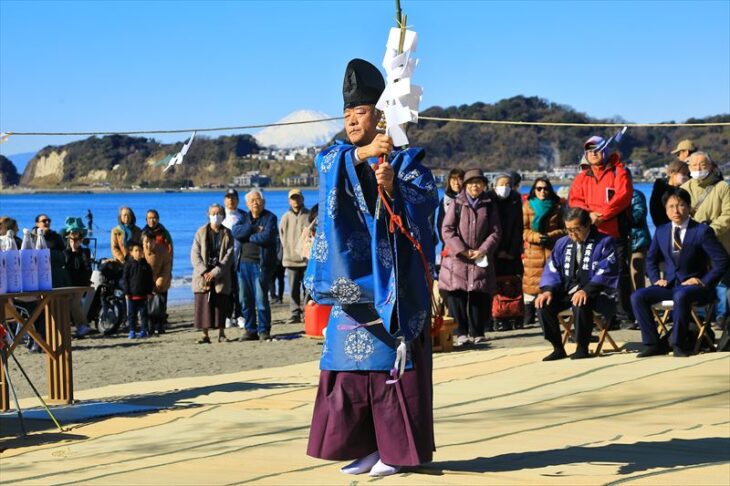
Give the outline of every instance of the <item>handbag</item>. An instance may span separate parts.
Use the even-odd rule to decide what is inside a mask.
[[[148,302],[148,316],[163,316],[164,312],[162,304],[162,298],[160,294],[153,294],[152,298]]]

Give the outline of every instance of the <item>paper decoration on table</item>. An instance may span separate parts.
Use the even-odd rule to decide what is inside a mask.
[[[186,144],[182,148],[179,153],[174,156],[168,163],[166,167],[164,168],[163,173],[168,171],[172,167],[176,165],[182,165],[184,157],[187,153],[194,138],[197,132],[193,132],[190,138]]]
[[[408,145],[408,140],[403,125],[417,122],[419,107],[422,95],[422,88],[411,83],[411,77],[418,64],[418,60],[414,55],[417,44],[417,33],[410,30],[405,30],[403,38],[402,52],[400,50],[401,28],[391,28],[386,46],[386,52],[382,64],[386,72],[386,87],[375,107],[384,112],[386,121],[386,132],[393,140],[394,146],[399,147]]]

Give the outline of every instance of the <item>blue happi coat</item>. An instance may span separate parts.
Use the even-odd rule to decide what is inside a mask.
[[[390,370],[394,364],[398,342],[408,343],[430,328],[430,290],[426,282],[422,261],[411,243],[396,229],[395,234],[389,234],[385,206],[381,210],[377,222],[373,213],[374,183],[364,189],[358,178],[354,162],[354,146],[338,142],[322,151],[315,160],[320,179],[318,223],[303,284],[316,302],[333,306],[326,332],[320,366],[324,370]],[[423,149],[410,148],[391,153],[390,162],[396,175],[392,197],[392,208],[423,247],[432,276],[434,271],[434,238],[432,216],[438,204],[437,189],[430,170],[422,165]],[[378,160],[371,159],[362,163],[373,164]]]
[[[598,232],[593,226],[584,244],[583,257],[580,263],[584,281],[580,283],[580,289],[584,289],[588,286],[597,289],[616,289],[618,285],[618,264],[613,237]],[[540,282],[540,290],[548,287],[554,289],[561,289],[568,293],[571,289],[568,288],[575,263],[576,245],[567,235],[557,241],[551,255],[546,264]]]

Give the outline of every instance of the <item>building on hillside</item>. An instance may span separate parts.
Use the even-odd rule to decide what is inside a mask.
[[[306,173],[301,174],[292,176],[285,177],[283,180],[284,185],[288,187],[296,187],[309,186],[313,185],[313,178],[310,174]]]
[[[560,180],[573,179],[581,172],[580,165],[567,165],[559,167],[554,167],[552,171],[552,177],[556,178]]]
[[[269,176],[260,173],[260,171],[255,170],[253,171],[249,171],[233,179],[233,184],[237,186],[244,187],[266,187],[271,184],[271,180]]]

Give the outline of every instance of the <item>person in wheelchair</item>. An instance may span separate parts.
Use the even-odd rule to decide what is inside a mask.
[[[687,357],[692,346],[689,330],[692,305],[709,305],[715,298],[715,288],[728,267],[728,254],[718,240],[710,226],[690,218],[691,196],[685,189],[675,188],[666,192],[662,199],[670,222],[657,228],[647,255],[647,273],[652,285],[634,293],[631,298],[632,306],[641,328],[643,344],[648,347],[637,355],[643,357],[668,354],[672,345],[674,357]],[[652,305],[667,300],[673,301],[673,325],[670,336],[660,338],[651,309]],[[664,276],[660,274],[659,264],[663,262],[665,267]],[[712,330],[707,328],[712,340]]]
[[[563,218],[567,235],[558,240],[541,276],[539,288],[541,292],[535,299],[535,305],[539,321],[543,329],[545,339],[553,345],[553,352],[546,356],[542,361],[551,361],[565,358],[567,356],[563,346],[558,314],[565,309],[572,308],[576,332],[577,351],[571,355],[571,359],[581,359],[590,357],[588,349],[594,321],[594,310],[608,320],[614,316],[616,311],[615,294],[618,283],[618,264],[614,242],[612,237],[599,232],[591,223],[590,214],[582,208],[569,207],[564,214]]]

